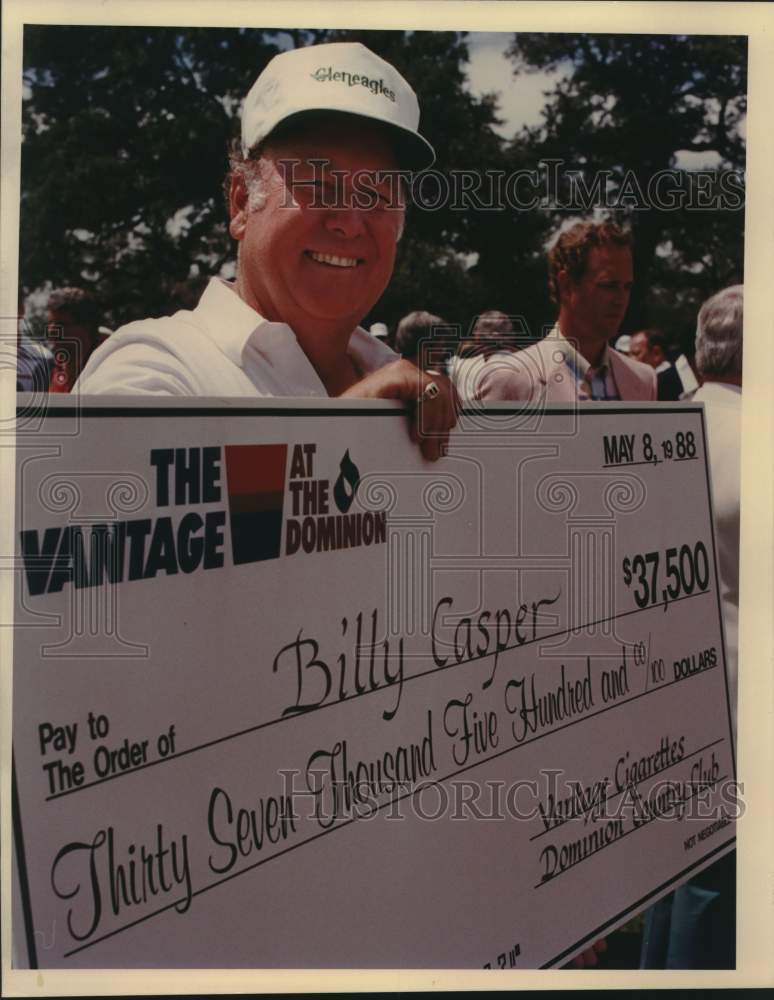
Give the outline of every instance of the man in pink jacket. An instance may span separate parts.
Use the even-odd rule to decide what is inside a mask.
[[[460,365],[455,374],[458,392],[463,399],[500,400],[559,403],[580,400],[653,400],[657,399],[655,374],[651,367],[627,357],[609,346],[609,341],[616,336],[627,309],[633,280],[631,236],[614,224],[577,223],[560,235],[549,255],[549,286],[552,299],[559,305],[559,315],[553,328],[542,341],[519,352],[502,352]]]

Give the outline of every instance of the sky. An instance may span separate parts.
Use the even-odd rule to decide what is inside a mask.
[[[518,79],[513,76],[513,63],[504,55],[512,37],[512,33],[471,33],[468,38],[470,57],[468,75],[471,92],[476,95],[493,91],[499,93],[500,116],[504,121],[497,131],[505,138],[510,139],[523,125],[536,126],[542,122],[541,112],[546,100],[545,92],[550,91],[566,72],[569,66],[550,72],[523,73]],[[677,153],[675,168],[689,170],[718,167],[720,156],[712,152],[697,153],[684,150]],[[744,136],[744,122],[740,130]]]
[[[505,52],[512,38],[512,33],[479,33],[470,35],[468,39],[470,56],[468,70],[471,92],[477,95],[488,92],[499,92],[500,117],[504,119],[504,124],[498,130],[502,136],[511,139],[513,134],[524,125],[535,126],[541,123],[541,112],[545,102],[544,91],[550,90],[563,73],[559,71],[551,73],[539,72],[524,74],[517,80],[513,77],[513,63],[505,57]]]

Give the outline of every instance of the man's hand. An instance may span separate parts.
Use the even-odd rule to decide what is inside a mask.
[[[445,451],[450,431],[456,423],[457,397],[454,387],[444,375],[436,372],[423,372],[410,362],[399,359],[376,370],[342,393],[339,398],[398,399],[413,405],[410,427],[411,438],[420,445],[424,457],[432,461],[437,460]],[[437,387],[437,391],[427,388],[433,384]]]
[[[571,962],[569,967],[576,968],[588,968],[595,967],[598,963],[597,954],[601,954],[607,950],[607,943],[605,938],[601,938],[593,943],[592,947],[577,955]]]

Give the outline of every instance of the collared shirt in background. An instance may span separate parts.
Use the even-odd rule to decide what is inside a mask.
[[[556,324],[547,336],[560,342],[557,349],[564,354],[564,363],[577,384],[577,396],[579,400],[588,399],[599,401],[621,399],[610,365],[608,345],[605,345],[599,365],[594,367],[579,353]]]

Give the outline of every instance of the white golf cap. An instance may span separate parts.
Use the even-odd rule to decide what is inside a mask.
[[[622,353],[627,354],[630,352],[631,339],[630,335],[625,334],[620,336],[619,336],[615,343],[615,349]]]
[[[241,131],[242,155],[246,156],[255,145],[269,136],[279,124],[297,116],[324,111],[348,114],[382,123],[390,128],[396,143],[396,151],[401,167],[417,170],[427,167],[436,159],[433,148],[418,132],[420,112],[416,94],[403,77],[389,64],[360,43],[343,42],[324,44],[289,50],[279,54],[270,61],[247,94],[243,105]]]
[[[381,339],[387,339],[389,336],[389,331],[387,325],[382,322],[376,322],[370,325],[369,331],[373,337]]]

